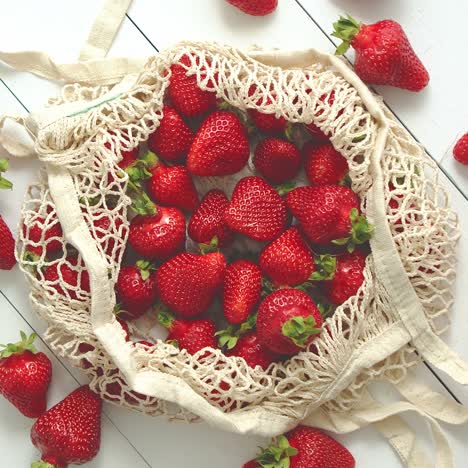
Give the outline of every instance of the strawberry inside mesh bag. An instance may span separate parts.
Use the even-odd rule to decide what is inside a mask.
[[[255,109],[326,135],[348,162],[351,185],[361,201],[361,211],[380,225],[375,212],[369,212],[370,196],[377,179],[384,197],[386,222],[376,230],[377,242],[382,233],[391,236],[398,258],[434,334],[447,330],[455,270],[455,251],[459,223],[437,178],[436,165],[385,108],[375,101],[386,125],[370,112],[361,92],[343,74],[342,69],[315,52],[293,54],[279,59],[273,54],[245,54],[232,48],[210,44],[186,43],[152,57],[127,91],[113,94],[113,88],[67,85],[59,98],[50,101],[50,109],[78,105],[55,122],[42,127],[37,136],[36,149],[45,166],[38,183],[29,189],[23,208],[17,255],[30,284],[33,308],[48,322],[46,339],[52,349],[88,374],[92,388],[108,401],[153,415],[165,414],[178,419],[195,420],[210,411],[209,419],[231,429],[244,417],[254,421],[248,430],[265,434],[294,426],[321,405],[332,411],[347,411],[359,402],[368,382],[382,378],[396,383],[404,379],[409,368],[419,361],[409,334],[392,335],[392,331],[403,327],[392,293],[379,275],[381,258],[375,254],[378,247],[373,240],[364,272],[365,280],[357,294],[338,307],[325,323],[325,330],[308,349],[287,360],[271,364],[266,370],[250,368],[242,358],[225,356],[220,349],[205,349],[192,355],[159,339],[165,336],[153,312],[129,324],[131,339],[111,312],[116,302],[114,293],[100,294],[99,304],[104,304],[102,315],[91,302],[102,286],[88,253],[86,262],[76,236],[94,245],[107,270],[107,279],[114,287],[126,248],[129,226],[128,176],[118,165],[130,150],[144,152],[147,140],[159,125],[173,65],[178,62],[187,74],[196,78],[201,89],[210,91],[216,99],[244,112]],[[74,225],[66,208],[58,208],[61,195],[58,172],[65,170],[87,232],[61,231],[60,224]],[[194,177],[200,198],[213,188],[222,189],[229,198],[239,178],[255,173],[251,160],[241,172],[227,177]],[[230,247],[230,252],[259,252],[258,244],[244,239]],[[304,174],[295,180],[299,186],[308,184]],[[380,144],[382,150],[377,164],[373,159]],[[139,340],[153,342],[153,347],[135,343]],[[194,251],[195,245],[188,240],[187,251]],[[265,429],[265,420],[277,422]]]

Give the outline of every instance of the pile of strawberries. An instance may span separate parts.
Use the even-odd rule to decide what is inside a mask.
[[[116,284],[119,321],[135,320],[147,313],[157,313],[159,323],[168,329],[167,341],[193,355],[204,348],[221,348],[229,356],[243,357],[249,366],[263,368],[305,350],[320,335],[325,318],[333,313],[334,309],[356,293],[363,282],[367,247],[372,228],[360,211],[360,200],[349,186],[347,160],[334,149],[327,136],[313,124],[294,126],[283,118],[253,110],[243,111],[218,101],[214,93],[200,88],[196,76],[186,73],[194,57],[185,55],[173,67],[161,124],[146,142],[149,150],[143,157],[141,149],[125,152],[119,166],[129,174],[129,193],[135,215],[130,222],[127,253]],[[231,196],[218,189],[209,190],[200,200],[195,184],[204,177],[227,177],[243,171],[252,152],[255,174],[239,178]],[[249,252],[240,252],[235,240],[242,237],[250,239],[254,246]],[[311,185],[294,188],[294,182],[301,170],[305,173]],[[199,253],[185,252],[187,235],[199,245]],[[254,97],[256,89],[251,87],[250,94]]]

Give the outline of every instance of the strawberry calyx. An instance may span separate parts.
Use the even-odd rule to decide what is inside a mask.
[[[161,306],[159,307],[158,308],[157,317],[159,324],[168,329],[171,329],[176,318],[174,314],[173,314],[166,308],[162,306]]]
[[[288,439],[282,435],[275,439],[274,443],[266,449],[264,449],[256,459],[256,462],[263,468],[290,468],[290,457],[298,454],[298,450],[295,448],[290,446]]]
[[[168,344],[169,344],[177,348],[179,348],[179,344],[178,340],[170,339],[172,340],[166,340],[165,343]]]
[[[0,189],[12,189],[13,187],[13,183],[8,180],[2,177],[2,173],[7,171],[9,167],[9,161],[6,159],[0,159]]]
[[[200,253],[203,255],[211,253],[218,252],[219,250],[219,240],[217,236],[214,236],[208,244],[202,243],[199,244]]]
[[[149,179],[153,175],[148,169],[146,163],[141,159],[139,159],[126,168],[125,171],[129,177],[129,181],[140,187],[141,181]]]
[[[352,43],[355,37],[359,32],[361,28],[362,24],[360,23],[349,15],[347,15],[347,18],[340,16],[339,20],[333,24],[334,31],[331,35],[343,41],[337,48],[335,52],[336,55],[343,55],[348,50]]]
[[[330,316],[334,312],[335,308],[335,306],[323,300],[318,300],[320,301],[315,301],[317,307],[320,313],[324,319]]]
[[[315,255],[315,270],[308,279],[314,281],[319,281],[330,280],[334,278],[336,269],[336,257],[327,253],[322,255]]]
[[[138,214],[143,216],[150,215],[156,215],[158,211],[155,204],[144,191],[140,191],[136,186],[133,190],[135,192],[133,197],[131,197],[132,202],[131,207],[134,212]]]
[[[229,325],[226,329],[218,331],[214,335],[218,337],[218,345],[221,349],[225,347],[229,350],[233,349],[236,345],[240,337],[244,334],[251,330],[256,326],[257,318],[257,314],[255,313],[248,317],[246,321],[239,325]]]
[[[269,280],[267,278],[263,277],[262,280],[262,290],[261,294],[263,298],[267,296],[273,292],[277,289],[273,283]]]
[[[37,337],[36,333],[32,333],[28,338],[24,331],[20,331],[21,341],[16,343],[9,343],[6,345],[0,344],[0,348],[3,348],[0,354],[0,358],[7,358],[13,355],[17,354],[21,354],[26,351],[29,351],[35,354],[38,352],[35,346],[34,347],[34,342]]]
[[[45,461],[41,460],[42,461],[37,461],[32,463],[31,466],[31,468],[67,468],[68,466],[68,464],[51,464]]]
[[[141,277],[142,277],[143,281],[147,281],[149,279],[151,272],[156,270],[156,267],[150,262],[146,260],[138,260],[136,263],[136,267],[139,269]]]
[[[370,240],[374,231],[374,226],[370,224],[365,216],[359,214],[359,211],[355,208],[353,208],[350,213],[351,227],[351,231],[350,236],[343,238],[333,240],[332,243],[336,245],[346,245],[348,252],[352,253],[357,245],[364,244]]]
[[[294,124],[295,123],[289,122],[287,124],[284,132],[285,138],[289,141],[294,143],[296,141],[297,137],[295,129],[296,128]]]
[[[305,348],[311,336],[320,333],[321,329],[316,327],[316,322],[314,317],[311,315],[306,317],[300,316],[293,317],[285,322],[282,327],[282,334],[287,337],[291,339],[292,342],[301,348]]]
[[[276,190],[280,196],[284,196],[285,195],[291,191],[296,187],[296,185],[294,181],[289,181],[276,187]]]

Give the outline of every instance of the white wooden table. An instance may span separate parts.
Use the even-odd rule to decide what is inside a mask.
[[[183,39],[208,39],[240,46],[259,45],[294,49],[313,47],[332,52],[334,40],[329,34],[338,15],[347,12],[366,23],[389,17],[401,22],[431,75],[430,87],[418,95],[383,87],[378,90],[401,121],[427,149],[443,170],[441,177],[461,218],[463,233],[459,248],[460,256],[452,328],[444,339],[468,361],[466,305],[468,301],[468,266],[468,169],[454,163],[449,151],[459,133],[468,130],[468,63],[462,33],[468,9],[468,4],[459,0],[394,0],[389,2],[369,0],[279,0],[280,5],[276,13],[264,18],[248,17],[226,4],[224,0],[135,0],[109,54],[115,56],[148,56]],[[238,468],[256,453],[256,447],[266,442],[260,438],[244,437],[216,431],[203,424],[190,426],[141,416],[106,404],[104,421],[102,451],[90,467],[219,468]],[[45,50],[59,62],[74,62],[102,2],[94,0],[43,0],[37,3],[26,0],[3,0],[0,24],[0,51]],[[10,273],[0,272],[0,342],[15,340],[19,329],[43,333],[45,326],[32,312],[28,304],[26,288],[21,274],[17,269]],[[14,72],[0,64],[0,112],[26,112],[37,108],[58,89],[55,85],[26,74]],[[29,442],[30,421],[20,416],[12,406],[0,398],[0,457],[3,466],[27,466],[38,454]],[[375,468],[377,459],[380,468],[399,467],[400,463],[385,441],[370,428],[339,439],[355,454],[358,468]],[[15,184],[14,192],[0,196],[0,211],[11,225],[16,225],[25,187],[34,180],[37,164],[30,162],[13,161],[9,176]],[[50,403],[56,403],[84,379],[79,373],[53,356],[42,341],[38,347],[49,354],[55,364]],[[449,397],[468,404],[468,392],[439,372],[422,365],[416,372],[429,386]],[[458,467],[468,467],[466,444],[468,427],[446,428]],[[383,400],[395,398],[391,390],[382,385],[374,387],[376,395]],[[428,430],[419,421],[408,418],[408,422],[425,438]]]

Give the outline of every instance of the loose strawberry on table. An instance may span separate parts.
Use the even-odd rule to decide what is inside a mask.
[[[148,142],[149,149],[159,157],[170,162],[180,162],[187,155],[194,138],[194,134],[190,127],[186,124],[182,118],[172,106],[165,105],[162,111],[163,115],[158,127],[149,137]]]
[[[237,260],[229,265],[226,269],[224,280],[223,295],[223,305],[224,315],[227,321],[232,324],[240,324],[246,321],[249,316],[254,312],[255,308],[261,297],[262,281],[262,274],[259,267],[253,262],[246,260]]]
[[[3,348],[0,352],[0,393],[9,401],[25,416],[31,418],[37,418],[46,410],[47,402],[47,393],[52,375],[52,366],[50,361],[45,354],[36,350],[34,343],[36,336],[34,333],[28,338],[24,332],[21,332],[21,341],[13,344],[1,345]]]
[[[297,175],[301,167],[302,161],[301,155],[299,149],[291,142],[278,138],[268,138],[258,143],[255,150],[254,159],[254,164],[258,172],[270,182],[274,184],[280,184],[292,179]]]
[[[347,245],[351,252],[356,245],[362,244],[368,241],[372,235],[373,229],[364,216],[360,215],[359,199],[355,193],[348,187],[336,185],[299,187],[288,193],[286,197],[287,205],[300,224],[304,232],[312,243],[324,245],[334,243],[341,245]]]
[[[358,76],[367,83],[393,86],[412,91],[420,91],[427,86],[429,79],[429,74],[421,61],[416,54],[400,24],[392,20],[383,20],[371,25],[362,24],[349,16],[347,18],[341,17],[334,25],[334,31],[332,35],[344,41],[337,49],[336,54],[344,54],[351,45],[355,50],[356,54],[354,69]]]
[[[173,166],[168,166],[157,161],[155,165],[152,169],[152,175],[148,183],[148,191],[152,198],[158,203],[165,206],[170,206],[178,208],[182,210],[191,212],[195,210],[199,203],[199,198],[191,176],[186,167],[181,165]]]
[[[186,236],[185,230],[185,219],[181,211],[176,208],[156,206],[153,204],[152,209],[156,211],[155,214],[137,215],[131,220],[128,241],[131,247],[140,255],[147,258],[157,260],[164,260],[179,252],[184,249]],[[142,212],[148,211],[143,209]]]
[[[269,14],[276,10],[278,4],[278,0],[226,0],[231,4],[239,9],[245,13],[254,16],[264,16]]]
[[[266,297],[260,305],[257,317],[257,332],[260,343],[272,352],[281,355],[294,355],[303,350],[319,336],[323,322],[319,309],[307,294],[297,289],[279,289]]]
[[[459,139],[454,148],[453,153],[455,159],[459,162],[465,165],[468,165],[468,133],[466,133]]]
[[[225,247],[232,243],[233,237],[233,232],[224,224],[224,213],[229,201],[225,194],[220,190],[215,189],[208,192],[203,198],[200,204],[191,217],[188,226],[188,233],[191,239],[201,244],[208,245],[216,244],[220,247]]]
[[[281,468],[285,467],[296,468],[355,468],[355,460],[351,453],[342,445],[319,429],[303,426],[298,426],[297,428],[286,434],[275,439],[270,447],[262,451],[256,459],[244,464],[244,468],[264,468],[268,467],[275,468]]]
[[[314,256],[301,233],[297,227],[291,227],[280,236],[264,248],[259,257],[259,265],[263,273],[273,282],[274,286],[288,286],[293,287],[302,284],[310,279],[315,270]]]
[[[157,295],[156,291],[155,274],[153,265],[147,261],[140,260],[133,266],[126,266],[121,269],[117,281],[116,288],[123,311],[119,313],[119,318],[126,320],[133,320],[138,318],[145,314],[151,306],[155,303]]]
[[[206,118],[199,129],[189,152],[187,159],[187,168],[193,174],[199,176],[221,176],[233,174],[239,172],[246,164],[250,155],[250,151],[249,142],[247,138],[247,131],[237,116],[234,112],[222,111],[215,111]]]
[[[102,400],[87,386],[83,386],[74,391],[62,401],[42,415],[36,422],[31,430],[31,441],[41,453],[41,461],[32,464],[32,468],[67,468],[69,464],[84,464],[95,458],[99,451],[101,439],[101,422]]]
[[[161,309],[158,313],[158,322],[170,331],[166,339],[166,341],[181,349],[185,349],[190,354],[194,354],[202,349],[207,347],[216,349],[217,347],[215,336],[216,328],[215,323],[209,319],[196,319],[190,320],[177,318],[169,312]]]
[[[228,227],[234,231],[245,235],[257,241],[271,241],[283,232],[287,227],[289,222],[287,209],[285,202],[278,192],[263,179],[255,176],[250,176],[240,180],[235,187],[230,203],[225,211],[224,220]]]
[[[364,271],[366,259],[366,254],[358,248],[352,253],[347,253],[336,257],[336,266],[332,279],[322,282],[322,288],[327,298],[334,304],[339,305],[343,303],[348,299],[356,294],[358,290],[364,282]]]
[[[342,183],[345,179],[349,171],[349,167],[347,161],[330,143],[319,145],[310,142],[305,145],[303,149],[304,165],[306,174],[309,180],[312,185],[333,185]]]
[[[174,107],[183,117],[194,117],[202,115],[216,107],[216,96],[214,92],[203,90],[198,86],[197,78],[195,74],[188,75],[187,67],[191,67],[191,58],[187,55],[183,55],[179,62],[171,66],[172,75],[170,79],[169,92],[169,96]],[[197,57],[195,60],[199,60]]]
[[[159,300],[171,310],[182,317],[187,318],[199,315],[207,310],[222,287],[226,265],[226,260],[221,253],[216,252],[203,255],[184,253],[178,254],[160,266],[156,273],[156,282]]]

